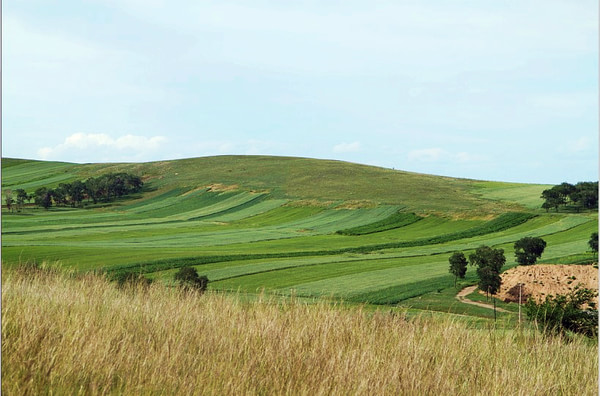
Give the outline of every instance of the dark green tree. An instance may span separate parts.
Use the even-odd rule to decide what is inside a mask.
[[[575,193],[577,190],[575,186],[569,183],[565,182],[564,182],[559,185],[553,187],[553,188],[565,202],[569,199],[570,199],[571,194]]]
[[[206,290],[208,282],[208,278],[205,276],[199,276],[197,270],[192,267],[186,266],[181,268],[174,276],[175,281],[177,281],[180,287],[187,289],[194,289],[198,290],[202,292]]]
[[[53,191],[45,187],[41,187],[36,189],[34,193],[34,200],[35,204],[44,208],[47,209],[52,206],[52,201]]]
[[[449,272],[455,276],[454,283],[455,288],[456,284],[458,278],[464,279],[466,274],[467,268],[467,260],[462,252],[455,252],[449,259],[449,265],[450,263]]]
[[[593,252],[597,255],[598,253],[598,245],[599,241],[598,238],[598,234],[599,233],[595,232],[591,234],[590,239],[588,242],[589,245]]]
[[[17,195],[16,202],[17,206],[17,210],[20,211],[23,209],[25,202],[29,200],[29,196],[24,189],[17,189],[15,191]]]
[[[69,184],[68,189],[69,199],[72,207],[79,206],[84,198],[86,190],[84,182],[77,180]]]
[[[580,203],[585,209],[598,209],[598,182],[580,182],[575,185],[575,193],[578,194]]]
[[[517,262],[521,265],[530,265],[535,264],[537,260],[542,254],[546,246],[546,242],[542,238],[536,237],[524,237],[514,243],[515,254]]]
[[[88,199],[92,199],[94,204],[98,203],[99,195],[99,189],[100,187],[98,179],[91,177],[84,182],[85,188],[85,193],[88,197]]]
[[[69,201],[69,185],[64,183],[60,183],[58,187],[53,190],[53,192],[52,196],[55,204],[58,205],[66,205]]]
[[[492,295],[496,294],[499,289],[501,285],[501,278],[498,272],[494,271],[491,267],[487,266],[485,267],[481,267],[476,270],[477,274],[479,278],[478,286],[480,290],[484,291],[488,294]]]
[[[553,188],[549,189],[543,191],[541,196],[545,201],[542,206],[542,207],[548,211],[550,208],[554,208],[557,212],[560,205],[566,204],[566,200],[554,186]]]
[[[479,278],[478,286],[480,290],[484,291],[488,294],[496,294],[501,284],[500,271],[506,261],[503,249],[495,249],[485,245],[481,245],[475,252],[469,256],[469,263],[478,267],[476,272]]]
[[[495,249],[485,245],[481,245],[483,246],[478,247],[474,253],[469,256],[469,262],[471,265],[475,265],[480,268],[489,267],[496,272],[500,272],[503,265],[505,264],[506,260],[503,249]]]

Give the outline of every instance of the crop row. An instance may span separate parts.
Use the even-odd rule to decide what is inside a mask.
[[[368,253],[385,249],[412,247],[425,245],[438,244],[460,239],[471,238],[477,236],[505,230],[519,225],[536,216],[533,214],[512,212],[501,215],[497,218],[482,225],[458,232],[414,240],[336,249],[313,251],[297,251],[273,253],[244,254],[201,256],[158,260],[149,262],[135,263],[112,267],[105,270],[112,274],[124,272],[134,272],[147,273],[189,266],[194,266],[220,262],[262,259],[286,258],[312,256],[335,255],[349,253]]]
[[[382,220],[361,226],[346,229],[337,231],[336,234],[340,235],[355,236],[363,235],[380,232],[403,227],[415,223],[423,218],[412,213],[397,212]]]

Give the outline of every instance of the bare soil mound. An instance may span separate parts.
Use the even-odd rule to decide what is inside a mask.
[[[498,298],[508,302],[518,302],[519,298],[519,283],[522,283],[522,301],[524,302],[530,297],[534,298],[536,301],[541,302],[549,295],[567,294],[575,289],[577,286],[592,289],[598,292],[598,269],[588,265],[570,265],[548,264],[539,264],[528,266],[519,266],[511,269],[501,274],[502,280],[501,288],[497,295]],[[596,304],[598,304],[598,297],[596,297]]]

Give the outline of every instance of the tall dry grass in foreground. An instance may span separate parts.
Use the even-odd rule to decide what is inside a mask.
[[[210,294],[201,296],[183,293],[157,285],[146,290],[124,291],[98,277],[86,276],[75,279],[58,273],[4,271],[2,288],[2,392],[7,395],[38,394],[281,394],[304,395],[335,394],[504,394],[508,395],[597,394],[597,347],[578,339],[569,343],[556,339],[547,339],[536,333],[502,332],[470,329],[463,323],[449,320],[416,318],[379,313],[372,314],[356,309],[341,309],[326,304],[306,305],[299,303],[273,304],[266,302],[244,303],[239,298]]]

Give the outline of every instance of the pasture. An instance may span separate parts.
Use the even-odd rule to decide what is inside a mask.
[[[84,208],[52,207],[48,210],[27,205],[20,213],[2,211],[2,261],[5,268],[29,261],[58,263],[63,267],[82,272],[93,270],[113,274],[124,271],[139,272],[150,278],[170,284],[177,268],[191,264],[210,279],[209,288],[216,291],[258,294],[264,290],[276,296],[319,297],[378,306],[397,305],[489,317],[493,314],[482,309],[461,307],[453,298],[453,278],[448,272],[448,257],[457,249],[469,253],[482,244],[504,248],[507,259],[506,269],[515,265],[512,244],[522,236],[541,236],[549,244],[540,262],[553,263],[585,262],[593,259],[587,245],[590,234],[598,230],[597,213],[547,213],[541,209],[540,193],[549,186],[467,180],[416,174],[335,161],[253,156],[241,157],[224,156],[137,164],[75,164],[7,159],[2,159],[2,190],[22,188],[30,193],[40,186],[52,187],[67,181],[80,180],[108,172],[128,172],[141,176],[145,183],[143,192],[110,204],[88,205]],[[471,267],[461,285],[472,284],[476,278]]]

